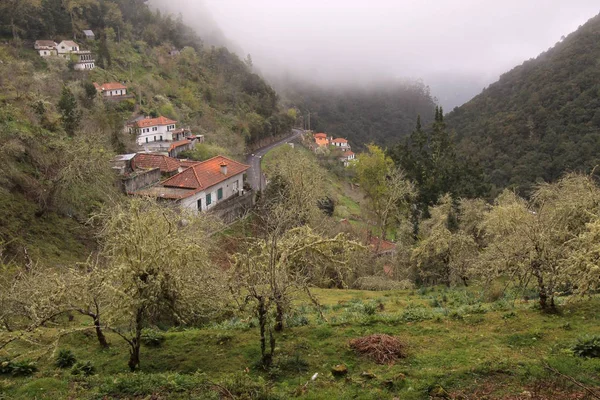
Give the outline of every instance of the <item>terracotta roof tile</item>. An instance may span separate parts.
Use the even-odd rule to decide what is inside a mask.
[[[137,121],[133,124],[139,128],[145,128],[153,126],[159,126],[175,124],[178,122],[162,116],[161,116],[157,118],[148,118]]]
[[[325,138],[328,136],[324,133],[316,133],[315,135],[314,133],[314,138]]]
[[[145,153],[138,153],[132,160],[131,165],[133,169],[140,168],[148,169],[153,168],[159,168],[162,173],[170,173],[178,170],[180,166],[180,162],[176,159],[163,155],[159,154]]]
[[[101,85],[94,82],[94,86],[95,86],[97,90],[103,91],[114,90],[118,90],[127,89],[127,86],[124,85],[118,82],[114,82],[104,83]]]
[[[349,142],[345,139],[341,138],[336,138],[331,141],[334,143],[347,143]]]
[[[380,239],[377,237],[372,237],[369,244],[374,251],[377,247],[378,242],[379,244],[379,248],[378,250],[380,253],[394,250],[396,246],[396,244],[392,242],[386,240]]]
[[[176,148],[179,147],[186,145],[188,145],[192,143],[191,141],[187,139],[182,139],[184,140],[177,141],[172,143],[169,148],[169,151],[171,151]]]
[[[196,192],[213,186],[229,178],[244,172],[249,168],[249,166],[227,158],[223,156],[217,156],[194,165],[180,173],[164,181],[161,186],[166,187],[192,189],[190,195]],[[221,163],[227,164],[227,174],[221,174]]]

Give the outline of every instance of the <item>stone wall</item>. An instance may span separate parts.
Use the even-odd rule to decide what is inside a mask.
[[[160,182],[161,177],[161,173],[159,168],[155,168],[150,170],[138,172],[134,174],[122,179],[122,186],[125,193],[131,193],[142,188],[144,188]]]

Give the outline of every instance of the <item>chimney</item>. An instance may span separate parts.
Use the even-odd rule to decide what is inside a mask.
[[[223,162],[220,165],[220,170],[223,175],[227,175],[227,163]]]

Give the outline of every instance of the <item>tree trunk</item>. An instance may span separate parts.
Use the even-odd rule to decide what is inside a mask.
[[[535,261],[534,262],[533,274],[537,279],[538,284],[539,302],[541,310],[545,312],[551,312],[555,310],[555,306],[553,296],[548,294],[542,273],[539,270],[539,262]]]
[[[94,324],[97,337],[98,340],[102,348],[106,348],[110,347],[103,332],[101,328],[99,316],[97,315],[95,316],[94,317]]]
[[[276,318],[274,331],[279,332],[283,331],[284,327],[284,309],[283,305],[281,301],[281,295],[277,295],[275,303],[276,303]]]
[[[135,337],[131,340],[130,347],[130,358],[128,364],[129,368],[133,373],[140,365],[140,354],[141,338],[141,334],[143,318],[143,309],[138,309],[136,317],[135,326]]]
[[[271,351],[267,353],[266,344],[267,340],[266,336],[267,330],[267,312],[265,301],[263,296],[258,296],[258,311],[260,332],[261,354],[262,358],[261,360],[263,367],[267,369],[271,366],[272,362],[272,358],[274,349],[274,340],[271,334]]]

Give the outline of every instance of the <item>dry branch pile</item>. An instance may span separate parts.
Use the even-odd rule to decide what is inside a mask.
[[[397,359],[406,357],[406,346],[395,337],[384,334],[374,334],[371,335],[351,340],[349,343],[350,347],[359,354],[367,357],[379,364],[393,364]]]

